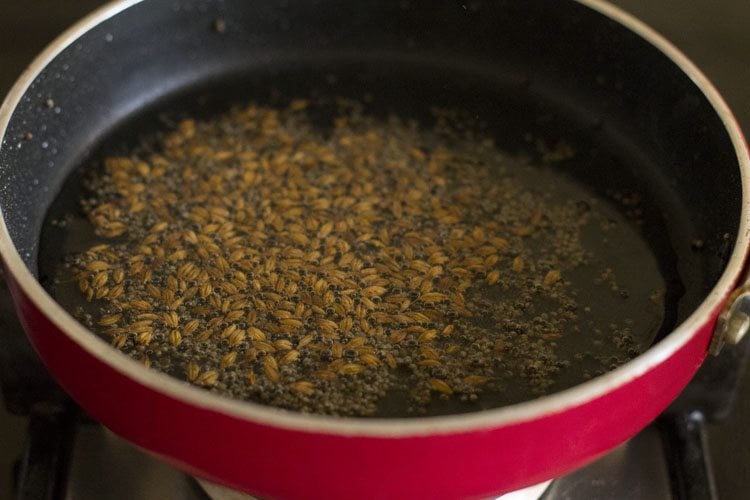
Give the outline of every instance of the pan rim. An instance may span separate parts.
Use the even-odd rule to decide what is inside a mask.
[[[521,403],[473,413],[431,417],[362,419],[354,417],[337,417],[290,412],[252,402],[237,400],[214,394],[157,371],[146,368],[138,362],[108,345],[79,323],[47,293],[25,265],[9,234],[3,214],[0,209],[0,256],[10,274],[27,297],[60,331],[87,353],[128,379],[162,395],[191,406],[261,425],[295,431],[345,436],[359,436],[377,438],[404,438],[430,435],[460,433],[515,425],[568,410],[595,400],[625,385],[659,365],[683,347],[711,320],[740,277],[750,245],[750,160],[746,143],[737,121],[718,91],[702,72],[674,45],[640,20],[603,0],[572,0],[593,10],[631,31],[657,49],[681,69],[704,95],[722,121],[733,145],[739,165],[742,189],[742,203],[740,224],[732,254],[719,280],[702,302],[690,315],[661,341],[634,359],[603,375],[565,390]],[[46,66],[84,34],[119,13],[145,0],[119,0],[105,5],[83,18],[58,37],[39,54],[16,81],[0,108],[0,139],[4,136],[13,113],[29,87]]]

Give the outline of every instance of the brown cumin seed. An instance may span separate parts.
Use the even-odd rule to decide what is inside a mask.
[[[275,347],[271,344],[267,342],[261,341],[253,341],[253,347],[257,349],[258,351],[262,351],[266,353],[272,353],[276,351]]]
[[[345,375],[355,375],[361,373],[365,370],[365,366],[355,363],[348,363],[343,365],[339,368],[338,372]]]
[[[120,297],[124,292],[124,285],[122,284],[118,284],[109,291],[108,295],[108,299],[113,300],[114,300]]]
[[[138,299],[134,300],[132,300],[129,304],[132,308],[145,311],[151,310],[153,309],[152,305],[148,302],[144,300]]]
[[[314,339],[315,338],[311,335],[306,335],[299,339],[299,340],[297,344],[297,348],[298,350],[310,344]]]
[[[305,380],[300,380],[290,384],[290,388],[294,391],[304,395],[311,395],[315,391],[315,387],[313,383]]]
[[[280,320],[283,319],[287,319],[292,317],[292,316],[291,312],[284,310],[277,310],[273,312],[273,314],[276,318]]]
[[[400,343],[405,340],[407,336],[407,332],[403,331],[395,331],[390,334],[390,342],[396,344]]]
[[[290,350],[294,347],[293,346],[292,342],[287,339],[280,339],[273,342],[274,347],[279,350]]]
[[[110,268],[110,264],[106,262],[102,261],[93,261],[89,263],[84,267],[89,271],[101,271],[106,270]]]
[[[283,365],[290,364],[295,362],[299,359],[300,355],[299,351],[295,350],[291,350],[286,353],[279,359],[279,363]]]
[[[436,329],[429,329],[424,331],[419,335],[418,340],[421,343],[426,343],[431,342],[436,338],[437,334],[438,333]]]
[[[440,357],[440,355],[436,349],[427,345],[421,345],[420,350],[421,354],[424,358],[438,360]]]
[[[430,368],[437,368],[441,366],[442,366],[442,364],[439,360],[433,359],[423,359],[418,362],[417,365],[421,367]]]
[[[291,318],[283,319],[279,321],[280,325],[286,329],[296,330],[301,328],[304,326],[303,322],[297,319]]]
[[[122,315],[120,314],[112,314],[114,315],[110,315],[102,316],[102,317],[98,323],[101,326],[108,326],[116,324],[122,317]]]
[[[224,320],[227,322],[232,322],[238,320],[244,316],[244,311],[242,310],[232,310],[227,314],[225,315]]]
[[[370,286],[365,288],[361,292],[362,295],[369,298],[382,295],[388,290],[381,286]]]
[[[468,376],[466,376],[463,380],[466,384],[475,386],[477,385],[481,385],[485,383],[489,380],[489,378],[484,376],[478,375],[472,375]]]
[[[489,285],[493,285],[498,282],[498,281],[500,277],[500,271],[498,270],[494,270],[487,274],[486,280]]]
[[[331,348],[331,351],[334,358],[341,358],[343,354],[343,345],[339,342],[334,342]]]
[[[164,322],[170,327],[175,328],[179,325],[180,320],[178,315],[175,311],[171,311],[166,313],[163,313],[162,317]]]
[[[256,327],[252,326],[247,329],[247,331],[249,336],[252,340],[257,341],[265,341],[267,337],[266,336],[261,330]]]
[[[414,321],[422,323],[426,323],[430,321],[430,318],[422,312],[418,311],[413,311],[409,313],[407,313],[407,317]]]
[[[230,347],[236,347],[245,340],[245,332],[242,330],[235,330],[228,338],[228,342]]]
[[[559,270],[550,270],[545,276],[543,280],[543,286],[550,286],[558,282],[561,278],[561,274]]]
[[[359,355],[359,360],[365,365],[371,367],[376,367],[380,365],[380,362],[377,357],[373,354],[368,353],[364,353]]]
[[[453,393],[452,388],[444,381],[440,379],[430,379],[429,384],[432,389],[441,393],[449,395]]]
[[[220,335],[221,339],[227,338],[233,334],[238,328],[236,324],[233,324],[223,329]]]
[[[113,347],[117,349],[121,349],[125,344],[127,340],[127,335],[120,334],[113,338],[112,343]]]
[[[182,341],[182,336],[179,330],[172,330],[169,334],[169,339],[168,337],[169,343],[173,346],[178,346]]]
[[[158,233],[163,231],[167,229],[170,223],[163,221],[153,225],[151,228],[151,232],[154,233]]]
[[[201,374],[195,379],[195,383],[199,385],[207,386],[211,386],[215,385],[218,380],[219,374],[216,370],[209,370]]]
[[[447,298],[445,294],[438,292],[428,292],[430,293],[425,293],[420,296],[418,300],[423,302],[429,304],[440,302]]]
[[[155,299],[159,299],[162,297],[162,293],[160,289],[150,283],[146,285],[146,290],[149,295],[153,298]],[[149,309],[151,308],[150,304],[148,302],[142,301],[142,303],[146,304]]]
[[[396,358],[390,353],[386,353],[384,357],[386,363],[391,369],[395,369],[398,365]]]
[[[99,288],[104,286],[107,282],[109,279],[109,275],[105,272],[101,272],[97,273],[92,282],[92,286],[95,288]]]
[[[223,356],[220,361],[220,367],[222,368],[226,368],[234,364],[236,360],[237,356],[237,352],[233,351],[231,351]]]
[[[319,319],[318,323],[321,328],[324,328],[329,329],[333,331],[337,330],[338,326],[336,322],[326,319]]]
[[[204,342],[211,338],[213,334],[213,330],[206,329],[201,331],[195,336],[195,337],[198,342]]]
[[[153,331],[151,330],[146,330],[139,333],[137,334],[136,338],[136,342],[141,345],[147,345],[152,341],[153,335]]]
[[[278,368],[269,364],[263,363],[263,371],[267,379],[272,382],[275,383],[279,382],[280,378],[279,371],[278,373]],[[267,356],[263,359],[274,359],[270,356]]]

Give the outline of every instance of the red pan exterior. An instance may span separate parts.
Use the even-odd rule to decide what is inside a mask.
[[[637,433],[661,412],[685,386],[705,358],[716,314],[686,343],[658,365],[600,397],[523,422],[465,432],[413,437],[353,437],[287,429],[245,420],[216,411],[199,408],[137,383],[87,352],[54,325],[23,292],[11,274],[7,274],[9,284],[24,326],[39,354],[60,383],[82,407],[116,433],[146,449],[163,456],[190,473],[251,493],[276,498],[334,499],[369,498],[480,498],[525,487],[566,473],[590,461]]]

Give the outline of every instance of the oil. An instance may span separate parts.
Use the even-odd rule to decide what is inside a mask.
[[[174,332],[157,325],[153,332],[126,332],[120,347],[148,365],[220,393],[297,411],[358,416],[412,416],[467,412],[511,404],[570,387],[620,365],[649,347],[673,323],[671,297],[679,294],[680,282],[665,277],[666,266],[643,236],[647,223],[639,196],[618,193],[608,199],[566,174],[566,164],[583,161],[577,147],[559,140],[551,147],[541,138],[524,133],[525,153],[511,152],[495,145],[501,142],[468,113],[433,108],[416,118],[367,111],[379,97],[359,101],[312,92],[303,98],[275,95],[269,104],[237,106],[227,114],[206,113],[197,120],[185,119],[190,113],[167,113],[160,123],[152,113],[140,117],[103,143],[98,153],[72,174],[47,215],[40,253],[40,269],[51,294],[86,325],[116,343],[100,324],[104,315],[118,313],[105,298],[88,300],[79,289],[82,269],[93,260],[82,255],[99,243],[135,251],[126,233],[103,233],[92,214],[114,191],[107,184],[107,160],[125,155],[132,163],[162,155],[181,134],[209,132],[205,137],[217,154],[226,140],[217,131],[230,132],[251,108],[258,123],[275,115],[270,126],[322,146],[351,137],[375,136],[391,145],[390,153],[368,167],[366,149],[356,170],[367,175],[383,200],[404,188],[397,176],[378,185],[384,161],[421,164],[422,177],[405,179],[411,182],[427,179],[422,191],[448,199],[470,196],[479,222],[495,222],[495,226],[473,225],[490,234],[472,234],[478,239],[509,240],[508,249],[498,242],[495,254],[463,255],[463,265],[497,257],[498,261],[470,274],[451,315],[435,306],[420,306],[432,315],[415,325],[379,326],[373,316],[356,312],[363,302],[371,312],[406,287],[416,285],[402,300],[419,303],[421,297],[456,294],[462,280],[440,283],[454,253],[445,251],[447,262],[427,264],[427,268],[441,268],[431,282],[374,285],[357,282],[357,306],[339,296],[343,286],[322,286],[322,316],[336,319],[336,332],[345,318],[352,318],[348,334],[325,335],[324,323],[309,322],[301,315],[265,320],[265,340],[238,339],[235,352],[229,346],[234,331],[223,338],[232,321],[217,322],[220,328],[203,342],[182,335],[177,343]],[[289,286],[307,287],[312,294],[321,279],[330,280],[331,272],[319,269],[323,255],[306,259],[317,279],[295,278],[278,285],[279,266],[262,270],[267,281],[245,298],[250,304],[237,330],[250,332],[251,315],[277,296],[299,297]],[[361,265],[375,268],[377,248],[368,243],[372,236],[344,239],[342,245],[355,247]],[[412,255],[414,245],[404,238],[392,244],[405,260],[424,262],[428,254]],[[447,185],[430,185],[430,162],[448,151],[439,168]],[[424,225],[446,245],[454,223],[448,219],[439,228]],[[195,317],[206,323],[232,305],[218,297],[211,312]],[[381,338],[416,326],[420,328],[406,333],[406,348]],[[195,314],[178,305],[176,324],[184,325]],[[163,293],[170,285],[157,271],[152,285]],[[297,233],[300,239],[326,231],[318,226]],[[153,227],[167,211],[138,220]],[[347,349],[358,335],[367,337],[367,345]],[[146,124],[136,140],[132,139],[133,123]],[[337,248],[331,253],[337,263],[349,249]],[[272,239],[264,243],[284,253],[284,244]],[[311,335],[315,340],[297,349],[287,349]],[[397,208],[374,229],[393,223]],[[272,355],[260,345],[284,345]],[[173,291],[191,293],[190,283]],[[244,276],[262,271],[254,264]],[[400,280],[400,273],[387,274],[386,278]],[[453,359],[455,365],[443,366],[445,358]],[[294,174],[286,173],[285,181],[295,181]],[[333,306],[350,308],[343,315]],[[376,291],[362,295],[372,285]]]

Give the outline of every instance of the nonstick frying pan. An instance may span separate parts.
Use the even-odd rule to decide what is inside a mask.
[[[34,61],[10,92],[0,111],[0,207],[2,211],[0,250],[18,313],[35,348],[58,381],[90,415],[128,440],[192,474],[253,494],[277,498],[480,498],[541,482],[583,465],[637,433],[676,397],[703,361],[711,344],[738,340],[744,328],[745,289],[733,291],[741,279],[748,247],[747,148],[734,118],[712,85],[679,51],[639,21],[600,1],[337,1],[133,0],[107,5],[68,30]],[[586,147],[568,173],[602,194],[609,189],[635,189],[647,200],[644,235],[652,244],[666,276],[678,276],[681,283],[671,283],[673,311],[670,328],[650,349],[629,363],[579,386],[528,402],[473,414],[415,419],[354,419],[304,415],[223,398],[147,369],[118,352],[81,326],[46,293],[38,281],[39,238],[45,214],[68,174],[93,152],[98,142],[130,118],[170,97],[199,87],[228,98],[269,85],[287,91],[324,91],[381,96],[384,108],[409,114],[433,104],[464,108],[489,125],[502,146],[522,151],[524,133],[569,139]]]

